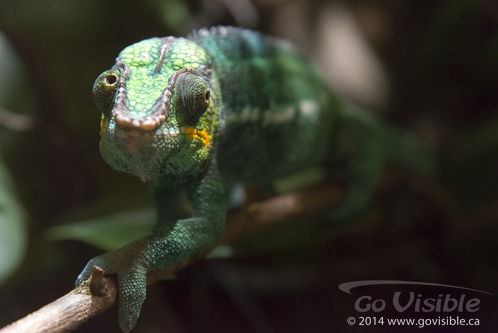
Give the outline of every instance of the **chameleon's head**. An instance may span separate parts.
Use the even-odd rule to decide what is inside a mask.
[[[165,174],[181,176],[191,174],[200,168],[209,157],[218,125],[217,103],[215,89],[207,56],[203,48],[185,39],[168,37],[148,39],[125,48],[119,55],[113,68],[104,72],[96,79],[93,89],[94,100],[102,112],[100,149],[103,157],[113,168],[138,176],[145,180],[153,180]]]

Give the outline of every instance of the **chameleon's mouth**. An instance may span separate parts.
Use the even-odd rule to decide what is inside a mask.
[[[182,158],[182,152],[188,152],[188,156],[199,156],[207,152],[206,147],[211,144],[212,138],[205,129],[200,130],[190,127],[173,128],[154,131],[144,131],[134,128],[125,128],[117,127],[109,131],[101,131],[101,138],[100,147],[102,155],[108,164],[119,170],[139,177],[144,181],[152,180],[165,173],[184,172],[196,167],[198,162],[196,159]]]
[[[166,130],[160,133],[149,131],[145,131],[135,128],[122,128],[120,127],[115,130],[116,143],[123,152],[132,154],[147,155],[153,154],[154,146],[160,142],[165,143],[170,142],[176,138],[184,137],[201,143],[204,147],[209,145],[212,139],[206,129],[199,130],[192,127],[182,127],[179,129],[174,129]]]

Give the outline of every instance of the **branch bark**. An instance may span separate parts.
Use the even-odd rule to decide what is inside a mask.
[[[67,332],[73,330],[91,318],[103,312],[115,303],[117,295],[117,284],[114,276],[104,276],[101,268],[95,267],[90,279],[60,298],[23,318],[1,329],[0,333],[40,332]],[[239,209],[231,211],[228,216],[226,229],[219,245],[233,241],[256,230],[256,229],[315,212],[330,206],[338,201],[343,195],[345,189],[333,183],[327,183],[303,190],[274,197],[264,201],[250,204]],[[146,283],[151,284],[157,281],[174,276],[174,273],[193,262],[203,257],[210,250],[161,270],[149,273]]]

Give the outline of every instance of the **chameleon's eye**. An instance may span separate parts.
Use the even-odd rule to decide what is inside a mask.
[[[206,110],[210,102],[211,94],[208,83],[203,77],[189,72],[186,72],[179,75],[176,81],[175,88],[178,95],[177,106],[179,111],[178,115],[185,124],[190,125],[195,125],[199,119]]]
[[[120,73],[120,69],[112,69],[102,73],[102,74],[97,77],[93,86],[93,97],[96,104],[101,111],[105,113],[109,111],[115,95],[118,86]]]

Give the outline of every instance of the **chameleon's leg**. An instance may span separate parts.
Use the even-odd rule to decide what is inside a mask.
[[[76,283],[78,284],[89,277],[93,266],[97,265],[103,268],[106,274],[117,273],[119,286],[119,324],[123,331],[127,332],[135,326],[146,294],[146,274],[151,271],[163,268],[171,264],[187,258],[216,244],[224,229],[226,211],[224,190],[214,161],[208,171],[200,180],[186,189],[187,196],[193,212],[193,217],[178,220],[161,224],[152,235],[138,240],[117,250],[106,253],[91,260],[79,276]]]

